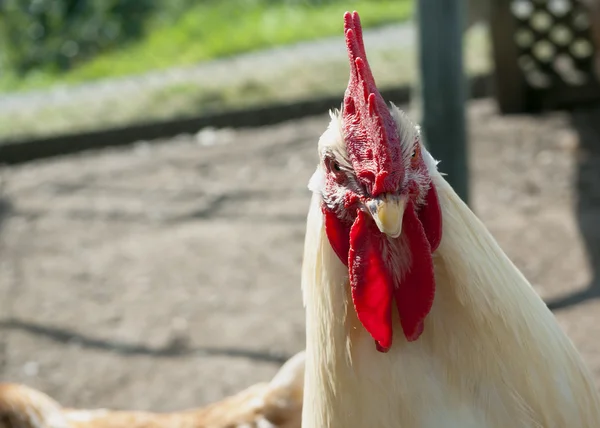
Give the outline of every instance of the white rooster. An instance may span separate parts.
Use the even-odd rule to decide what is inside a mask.
[[[303,296],[306,309],[307,346],[302,428],[600,428],[600,399],[582,359],[553,316],[518,269],[511,262],[482,223],[460,199],[437,169],[436,162],[421,143],[419,131],[394,105],[390,110],[378,91],[366,59],[358,13],[345,14],[345,33],[352,71],[341,111],[332,113],[330,124],[318,143],[319,164],[309,184],[313,195],[308,216],[302,275]]]

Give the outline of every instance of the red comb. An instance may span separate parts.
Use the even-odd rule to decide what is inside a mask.
[[[395,123],[383,98],[377,88],[366,57],[359,15],[356,11],[352,13],[346,12],[344,16],[344,25],[346,41],[350,63],[350,79],[345,94],[342,116],[346,147],[359,180],[364,184],[373,196],[386,192],[394,192],[398,187],[403,177],[402,159],[400,143]]]

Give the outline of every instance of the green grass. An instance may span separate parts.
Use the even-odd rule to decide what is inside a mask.
[[[133,96],[122,97],[117,93],[113,99],[82,106],[76,102],[57,107],[52,105],[16,110],[0,116],[0,145],[3,141],[23,139],[27,137],[68,133],[149,122],[202,115],[207,113],[267,105],[279,102],[291,103],[295,101],[329,95],[337,96],[341,100],[348,81],[348,64],[346,59],[325,58],[321,61],[277,67],[268,74],[256,69],[253,74],[237,73],[200,85],[195,81],[186,81],[168,86],[140,91]],[[414,47],[405,47],[400,49],[374,49],[369,52],[369,61],[378,85],[382,89],[415,82],[417,67]],[[465,48],[465,71],[470,76],[489,73],[492,69],[490,41],[486,29],[479,28],[467,34]]]
[[[138,74],[152,70],[189,65],[203,61],[244,52],[328,36],[342,34],[342,13],[347,10],[359,10],[364,28],[408,19],[412,15],[413,0],[312,0],[312,6],[307,1],[285,2],[270,0],[208,0],[189,9],[175,23],[162,22],[157,19],[149,21],[147,36],[139,42],[101,55],[66,73],[60,74],[44,71],[33,73],[21,79],[8,75],[0,78],[0,91],[8,91],[32,89],[58,84],[71,84],[104,78]]]

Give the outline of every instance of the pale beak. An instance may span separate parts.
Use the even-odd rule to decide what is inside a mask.
[[[407,196],[404,195],[400,196],[386,196],[379,198],[374,198],[367,203],[367,207],[379,230],[391,238],[395,238],[399,237],[402,231],[402,222],[407,200]]]

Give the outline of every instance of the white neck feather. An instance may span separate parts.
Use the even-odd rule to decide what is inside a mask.
[[[439,195],[443,218],[443,239],[434,257],[437,290],[433,308],[425,323],[425,332],[416,342],[406,343],[396,318],[393,348],[386,355],[377,352],[373,341],[357,320],[349,293],[348,273],[331,248],[325,233],[318,192],[313,195],[308,217],[302,276],[303,297],[306,308],[307,344],[303,428],[376,428],[563,427],[600,427],[600,403],[592,381],[577,352],[557,324],[554,317],[523,276],[507,257],[481,222],[460,199],[435,168],[435,163],[427,152],[431,176]]]

